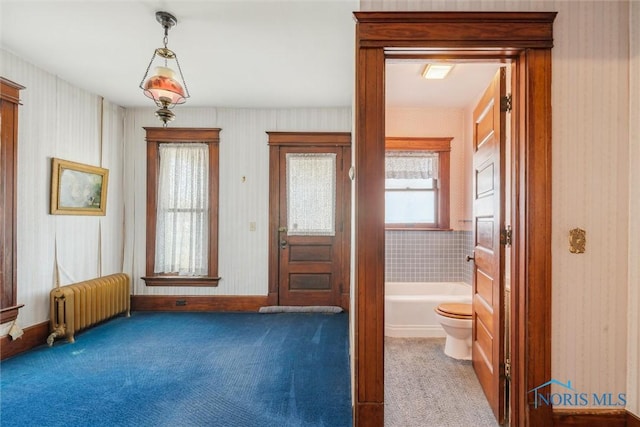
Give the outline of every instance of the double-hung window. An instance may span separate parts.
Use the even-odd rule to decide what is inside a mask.
[[[449,159],[451,138],[386,138],[385,172],[385,221],[387,229],[449,229]]]
[[[147,128],[147,251],[145,280],[147,285],[177,286],[215,286],[218,280],[217,273],[218,193],[218,156],[219,129],[169,128]]]
[[[209,173],[208,154],[209,148],[207,144],[199,143],[167,143],[159,145],[159,166],[156,217],[156,242],[154,274],[169,274],[183,276],[202,276],[208,274],[208,226],[209,218],[208,177]]]

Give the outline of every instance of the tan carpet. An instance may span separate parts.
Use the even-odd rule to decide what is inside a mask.
[[[498,426],[474,372],[470,361],[461,361],[450,358],[443,353],[445,338],[395,338],[385,337],[385,427],[473,427]]]

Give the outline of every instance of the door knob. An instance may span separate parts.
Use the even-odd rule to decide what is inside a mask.
[[[285,249],[287,245],[287,241],[283,239],[280,242],[280,247],[281,249]]]
[[[472,260],[475,260],[474,256],[466,256],[466,261],[469,262]]]

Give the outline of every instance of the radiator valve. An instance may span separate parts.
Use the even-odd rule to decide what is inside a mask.
[[[48,346],[50,347],[53,345],[55,338],[65,335],[65,331],[64,327],[60,326],[56,328],[55,328],[52,333],[48,336],[47,341]]]

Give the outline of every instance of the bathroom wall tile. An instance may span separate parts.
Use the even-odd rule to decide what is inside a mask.
[[[473,251],[472,235],[471,231],[452,231],[448,232],[434,231],[386,230],[386,256],[385,263],[386,281],[397,282],[462,282],[471,283],[471,264],[466,262],[465,257]]]

